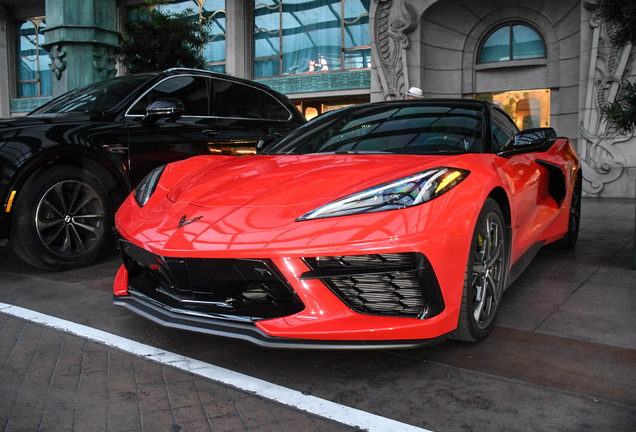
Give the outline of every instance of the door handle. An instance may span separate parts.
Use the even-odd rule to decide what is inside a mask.
[[[202,133],[210,135],[217,135],[221,132],[219,130],[215,129],[205,129],[207,130],[203,130]]]

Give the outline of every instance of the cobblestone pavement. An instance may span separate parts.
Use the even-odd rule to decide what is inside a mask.
[[[349,431],[353,429],[273,403],[176,369],[133,356],[88,340],[5,315],[0,313],[0,429],[6,432],[31,431],[158,431],[176,432],[229,431]]]

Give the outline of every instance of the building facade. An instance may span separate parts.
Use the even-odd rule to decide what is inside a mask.
[[[523,2],[516,0],[231,0],[174,0],[161,7],[177,13],[189,8],[193,19],[210,21],[213,35],[203,51],[207,69],[262,82],[290,97],[308,118],[342,106],[373,101],[404,98],[411,85],[422,88],[424,98],[477,98],[490,100],[504,108],[521,128],[550,126],[573,141],[583,162],[584,190],[589,196],[636,197],[636,138],[618,133],[601,120],[600,107],[618,97],[623,80],[634,80],[632,46],[617,51],[608,45],[609,29],[596,17],[594,1],[570,0]],[[115,60],[122,21],[153,7],[140,0],[0,0],[0,117],[22,115],[55,96],[74,87],[126,72]]]

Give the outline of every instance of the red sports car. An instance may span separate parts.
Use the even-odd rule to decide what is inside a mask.
[[[165,326],[237,338],[272,347],[331,348],[363,348],[410,347],[439,342],[448,337],[465,341],[480,341],[492,331],[505,288],[511,284],[542,246],[550,243],[567,248],[575,247],[578,233],[581,189],[581,167],[572,143],[548,128],[519,131],[508,115],[490,102],[471,100],[408,100],[359,105],[328,113],[305,125],[257,155],[244,157],[199,156],[159,168],[147,176],[117,212],[116,221],[124,263],[116,276],[114,302]]]

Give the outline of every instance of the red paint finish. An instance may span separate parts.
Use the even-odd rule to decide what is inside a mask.
[[[558,240],[567,231],[570,199],[579,164],[571,143],[561,138],[547,152],[515,155],[505,158],[490,154],[465,154],[449,156],[353,155],[316,155],[252,156],[239,158],[199,157],[167,166],[156,192],[142,209],[131,195],[115,215],[117,228],[123,237],[140,247],[166,257],[271,259],[290,283],[305,306],[303,311],[288,317],[258,321],[257,327],[271,336],[324,340],[397,340],[434,338],[454,330],[457,324],[470,243],[480,210],[488,196],[496,189],[502,190],[508,200],[512,230],[512,264],[536,242]],[[429,319],[364,315],[351,310],[319,280],[300,280],[298,276],[309,269],[300,258],[307,257],[419,251],[428,258],[438,279],[446,307],[442,313]],[[470,174],[463,182],[441,196],[423,204],[405,209],[296,222],[297,218],[325,204],[376,185],[440,166],[469,170]],[[567,196],[561,206],[547,193],[548,172],[536,159],[562,167],[567,174]],[[115,295],[126,295],[127,272],[121,267],[115,281]],[[178,229],[179,221],[185,214],[188,220],[202,218]]]

